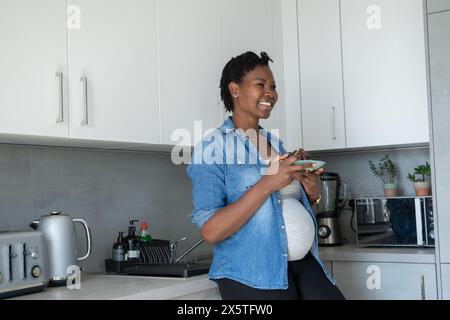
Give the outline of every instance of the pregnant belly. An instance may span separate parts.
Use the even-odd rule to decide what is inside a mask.
[[[287,237],[288,251],[288,259],[289,261],[301,259],[308,253],[313,243],[315,236],[315,231],[314,224],[310,215],[306,208],[296,199],[292,198],[282,199],[282,207]]]

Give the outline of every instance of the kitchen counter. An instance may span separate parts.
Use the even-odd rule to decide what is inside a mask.
[[[151,277],[141,276],[93,274],[81,275],[81,288],[69,290],[66,286],[47,288],[41,292],[15,297],[10,299],[24,300],[114,300],[118,299],[131,300],[155,300],[178,299],[220,299],[220,295],[216,284],[208,278],[207,274],[186,278]],[[434,248],[363,247],[359,247],[353,244],[348,244],[343,246],[327,247],[319,247],[319,253],[322,260],[327,261],[350,261],[373,262],[420,263],[435,263],[435,257]]]
[[[435,263],[435,252],[434,248],[395,247],[359,247],[355,244],[347,244],[347,245],[331,247],[319,247],[319,254],[322,260],[327,261],[350,261],[373,262],[387,262],[410,263]]]
[[[209,280],[207,274],[186,278],[149,277],[141,276],[115,275],[95,274],[81,275],[81,287],[79,290],[75,289],[70,290],[66,286],[60,287],[48,287],[42,292],[19,296],[10,299],[25,300],[127,300],[158,300],[181,299],[220,299],[220,297],[217,286],[213,281]]]

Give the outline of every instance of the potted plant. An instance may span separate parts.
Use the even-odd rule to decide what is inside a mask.
[[[390,159],[388,155],[385,155],[379,162],[378,166],[375,165],[372,160],[369,160],[369,165],[371,170],[373,174],[381,179],[383,183],[384,192],[385,196],[389,197],[393,197],[398,195],[399,186],[397,181],[395,183],[395,178],[398,174],[397,168],[394,162]]]
[[[431,194],[431,184],[429,180],[426,180],[426,176],[431,176],[431,169],[430,165],[427,161],[424,165],[420,165],[415,168],[414,167],[414,172],[413,174],[409,173],[408,175],[408,179],[413,182],[416,195],[417,196],[427,196]],[[417,179],[416,176],[420,176]]]

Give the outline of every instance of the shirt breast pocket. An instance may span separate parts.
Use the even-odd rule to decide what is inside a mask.
[[[227,187],[227,190],[230,195],[235,195],[244,193],[260,180],[261,176],[257,165],[239,164],[235,164],[233,165],[227,165],[227,179],[226,183]]]

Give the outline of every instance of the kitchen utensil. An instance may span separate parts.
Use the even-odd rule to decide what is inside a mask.
[[[69,274],[67,270],[68,266],[77,266],[79,261],[86,259],[90,255],[92,242],[90,229],[86,221],[79,218],[72,218],[66,214],[62,214],[59,210],[43,216],[38,220],[33,221],[30,226],[34,229],[42,232],[45,238],[48,253],[49,269],[49,286],[65,285]],[[87,248],[86,252],[82,257],[77,257],[78,250],[76,240],[75,223],[80,223],[84,229],[86,234]]]

